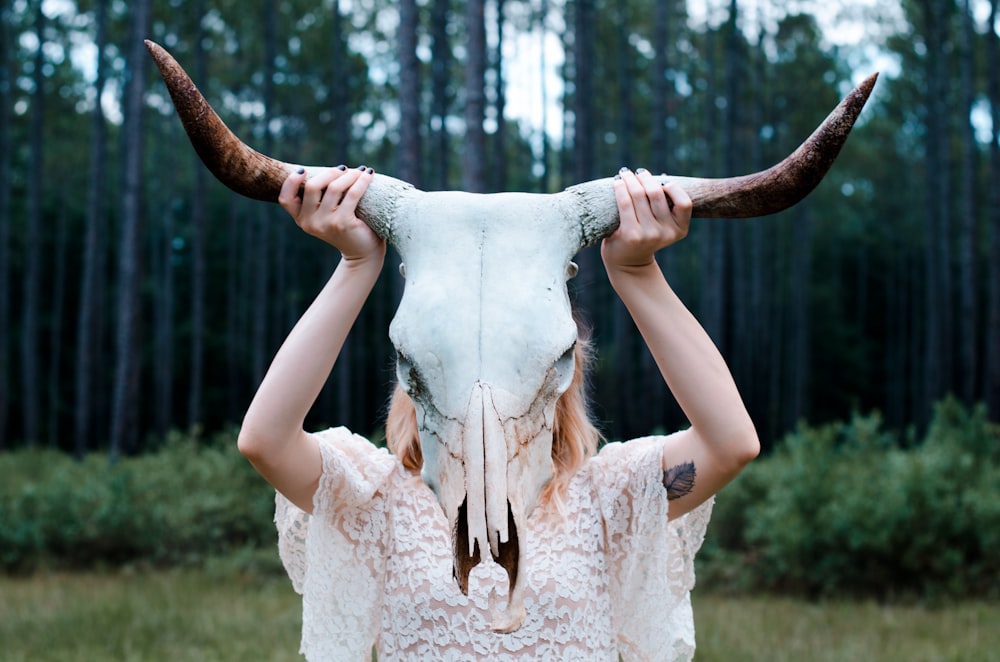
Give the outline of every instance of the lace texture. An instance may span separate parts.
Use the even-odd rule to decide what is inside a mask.
[[[340,427],[320,434],[323,474],[311,517],[277,495],[275,520],[279,533],[279,553],[295,589],[304,597],[301,651],[309,660],[370,660],[373,644],[381,662],[400,660],[619,660],[662,661],[691,660],[695,647],[690,592],[694,584],[694,557],[702,542],[712,508],[711,501],[675,521],[667,521],[668,503],[662,483],[662,447],[670,437],[651,437],[607,445],[573,477],[564,501],[564,516],[536,509],[521,536],[521,562],[526,564],[528,590],[525,624],[512,634],[491,632],[492,615],[502,610],[507,600],[507,574],[491,560],[483,561],[470,574],[469,596],[463,595],[452,577],[451,538],[444,515],[432,492],[418,479],[406,472],[392,455]]]

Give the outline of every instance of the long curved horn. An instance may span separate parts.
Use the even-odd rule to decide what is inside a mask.
[[[198,155],[213,175],[232,190],[249,198],[276,203],[284,180],[300,166],[284,162],[258,152],[241,141],[221,119],[204,97],[184,70],[169,53],[155,42],[145,40],[146,46],[158,67],[186,132]],[[392,222],[398,197],[402,194],[415,191],[413,186],[403,181],[377,174],[358,206],[358,216],[384,238],[390,238]],[[318,175],[329,167],[306,166],[311,176]]]
[[[682,186],[692,198],[693,206],[692,216],[703,218],[747,218],[777,213],[799,202],[818,185],[833,164],[871,93],[878,76],[876,72],[851,91],[803,144],[781,162],[764,171],[730,178],[710,179],[675,176],[668,176],[669,180]],[[564,193],[582,220],[582,246],[590,245],[615,231],[619,222],[611,178],[605,178],[569,187]]]

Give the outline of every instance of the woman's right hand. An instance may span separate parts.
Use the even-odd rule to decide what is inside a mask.
[[[278,202],[305,232],[323,240],[340,250],[345,261],[365,261],[371,258],[384,259],[386,247],[385,241],[377,236],[356,214],[357,206],[373,177],[373,170],[363,166],[354,170],[340,166],[310,179],[304,169],[289,175],[282,187]]]

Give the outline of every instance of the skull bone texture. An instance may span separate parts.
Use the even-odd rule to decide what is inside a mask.
[[[519,535],[552,474],[551,448],[556,402],[572,381],[577,333],[566,285],[575,268],[571,261],[578,251],[615,231],[618,219],[611,178],[582,183],[556,194],[425,192],[394,178],[376,174],[358,208],[358,215],[398,250],[406,280],[402,298],[388,332],[397,352],[397,373],[401,385],[414,402],[424,464],[421,477],[435,494],[451,526],[455,577],[461,589],[467,592],[469,572],[487,553],[509,573],[508,609],[493,624],[495,631],[517,630],[524,617],[525,564],[521,562]],[[693,217],[731,218],[760,216],[781,211],[807,196],[829,170],[873,88],[877,73],[855,88],[794,153],[768,170],[734,178],[710,179],[669,176],[692,196]],[[146,41],[193,146],[212,174],[235,191],[253,199],[275,202],[285,178],[299,167],[253,151],[228,129],[174,58],[157,44]],[[327,167],[307,166],[311,177],[321,174]]]

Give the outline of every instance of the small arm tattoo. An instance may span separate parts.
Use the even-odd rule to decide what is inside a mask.
[[[667,491],[668,500],[674,500],[690,494],[694,487],[696,476],[696,471],[694,461],[690,461],[675,466],[663,472],[663,484]]]

